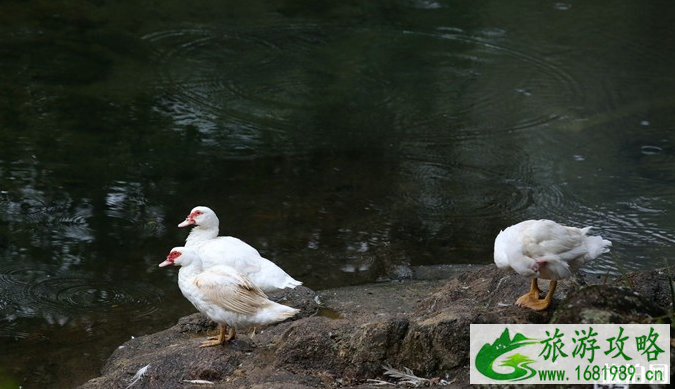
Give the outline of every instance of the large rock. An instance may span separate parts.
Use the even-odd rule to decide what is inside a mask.
[[[419,377],[430,379],[426,384],[448,382],[460,387],[468,386],[469,329],[471,323],[513,323],[650,322],[669,319],[668,312],[672,315],[672,301],[664,297],[669,295],[669,278],[662,272],[647,272],[628,275],[614,285],[586,285],[581,276],[560,282],[554,302],[547,312],[536,312],[514,306],[513,302],[529,288],[529,281],[516,275],[504,273],[492,266],[481,266],[464,272],[448,280],[393,282],[320,291],[317,295],[303,287],[274,298],[284,303],[303,308],[298,318],[262,329],[251,338],[243,334],[226,346],[201,349],[197,347],[213,324],[199,314],[180,319],[177,325],[164,331],[131,340],[115,351],[104,367],[101,376],[82,385],[79,389],[127,388],[137,370],[149,364],[145,374],[130,388],[190,388],[186,380],[209,380],[214,388],[319,388],[345,386],[362,388],[375,387],[375,380],[387,380],[383,369],[385,365],[400,369],[409,368]],[[547,290],[547,282],[541,281],[540,288]],[[628,287],[632,279],[635,288]],[[640,292],[648,294],[648,300]],[[675,354],[671,349],[671,360]]]

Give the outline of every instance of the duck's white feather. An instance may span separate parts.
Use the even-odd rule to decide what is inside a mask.
[[[536,277],[546,279],[556,280],[570,277],[575,271],[589,261],[608,251],[611,246],[611,242],[600,237],[587,235],[591,227],[581,228],[564,226],[550,220],[528,220],[509,227],[499,233],[495,241],[494,252],[494,262],[501,269],[507,270],[511,269],[526,277]]]
[[[187,220],[196,212],[201,212],[193,218],[196,225],[187,237],[185,246],[196,250],[203,262],[204,269],[222,265],[229,266],[250,278],[252,282],[265,292],[271,292],[286,288],[295,288],[303,283],[295,280],[282,269],[271,261],[261,256],[256,249],[239,239],[231,236],[218,236],[219,228],[219,220],[213,211],[208,207],[201,206],[193,208]]]
[[[299,310],[269,300],[263,291],[244,275],[238,272],[232,267],[221,265],[202,270],[201,261],[196,251],[188,248],[175,248],[171,251],[177,251],[181,252],[180,258],[174,263],[180,266],[178,281],[179,287],[183,295],[201,312],[216,322],[237,328],[266,325],[284,320],[295,315]]]

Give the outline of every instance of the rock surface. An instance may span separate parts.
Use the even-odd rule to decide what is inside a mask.
[[[229,344],[220,347],[198,348],[206,332],[216,327],[199,313],[183,318],[174,326],[162,332],[130,340],[115,351],[103,368],[102,376],[88,381],[79,389],[126,388],[134,381],[134,373],[148,365],[146,372],[130,388],[181,388],[206,387],[189,380],[206,380],[215,383],[209,388],[330,388],[335,387],[380,388],[374,380],[397,382],[384,374],[383,366],[388,365],[400,370],[409,368],[428,385],[449,383],[453,387],[469,387],[469,332],[471,323],[583,323],[672,322],[672,313],[669,280],[665,272],[655,271],[635,273],[605,285],[587,285],[581,276],[560,282],[553,305],[545,312],[536,312],[514,306],[513,302],[529,288],[528,281],[514,274],[503,273],[493,266],[479,266],[461,273],[448,280],[393,282],[320,291],[318,295],[304,287],[274,297],[277,301],[303,309],[298,317],[258,331],[253,337],[243,334]],[[540,288],[547,291],[547,281],[540,281]],[[671,342],[671,369],[675,353]]]

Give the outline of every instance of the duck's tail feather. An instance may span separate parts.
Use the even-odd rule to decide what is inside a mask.
[[[289,276],[285,283],[284,282],[283,288],[294,288],[303,284],[301,281],[298,281]]]
[[[609,252],[612,245],[612,242],[603,238],[599,236],[585,236],[585,245],[587,249],[587,260],[592,260],[604,253]]]

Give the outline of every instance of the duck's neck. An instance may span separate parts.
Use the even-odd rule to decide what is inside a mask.
[[[219,231],[217,227],[207,228],[200,226],[195,226],[190,232],[186,240],[186,247],[194,246],[208,240],[215,239],[218,235]]]
[[[179,286],[183,291],[183,285],[187,285],[192,281],[189,281],[203,271],[201,263],[193,263],[187,266],[181,266],[178,273],[178,282]]]

